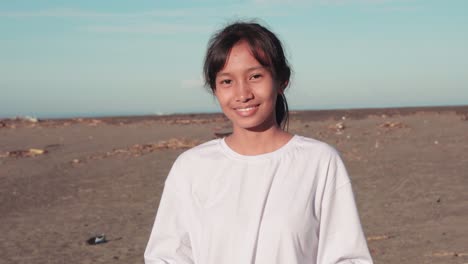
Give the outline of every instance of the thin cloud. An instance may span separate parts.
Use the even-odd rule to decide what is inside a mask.
[[[58,8],[54,9],[40,10],[34,11],[4,12],[0,12],[0,17],[23,18],[31,18],[35,17],[40,18],[42,17],[47,18],[123,18],[146,17],[176,17],[199,16],[205,16],[210,13],[214,13],[215,9],[209,8],[205,8],[167,9],[149,10],[151,11],[122,13],[114,12],[98,12],[90,10],[63,8]]]
[[[267,4],[299,4],[303,5],[304,4],[310,4],[315,5],[313,4],[326,5],[334,5],[357,4],[381,4],[393,2],[407,2],[411,0],[311,0],[313,1],[307,0],[253,0],[253,3],[258,4],[264,5]]]
[[[63,8],[58,8],[56,9],[40,10],[34,11],[4,12],[0,12],[0,17],[24,18],[37,17],[49,17],[53,18],[74,17],[82,18],[103,17],[113,17],[128,16],[132,16],[129,14],[105,13],[86,10],[73,9]]]
[[[231,5],[229,6],[224,6],[204,8],[186,8],[164,9],[156,9],[139,12],[99,12],[91,10],[76,9],[70,8],[59,8],[31,11],[12,11],[0,12],[0,17],[9,18],[114,18],[118,19],[133,18],[152,18],[157,17],[162,18],[166,18],[209,17],[218,17],[223,18],[234,15],[240,14],[257,17],[259,10],[253,9],[247,5]],[[286,16],[284,13],[273,10],[264,9],[266,10],[262,10],[262,17]]]
[[[327,4],[382,4],[386,3],[395,2],[395,0],[322,0],[321,3]]]
[[[198,79],[190,79],[182,80],[180,85],[181,85],[182,88],[199,88],[204,86],[204,83],[202,78],[201,77]]]
[[[169,34],[192,33],[208,33],[212,31],[213,27],[192,25],[168,24],[153,24],[151,25],[146,25],[124,26],[90,26],[82,28],[86,31],[90,32],[103,33],[127,33],[140,34],[138,33],[147,34]]]

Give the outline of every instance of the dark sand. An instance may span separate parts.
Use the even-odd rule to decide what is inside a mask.
[[[144,249],[153,223],[164,181],[175,158],[188,146],[212,139],[215,132],[229,131],[229,122],[219,114],[204,115],[184,115],[161,117],[121,117],[92,119],[48,120],[33,122],[17,120],[0,120],[0,263],[142,263]],[[340,151],[351,175],[362,222],[375,263],[441,263],[468,263],[468,127],[468,106],[456,107],[319,111],[293,112],[290,124],[291,132],[328,142]],[[93,246],[87,245],[87,239],[103,232],[110,242]],[[32,157],[27,157],[30,147],[48,151]]]

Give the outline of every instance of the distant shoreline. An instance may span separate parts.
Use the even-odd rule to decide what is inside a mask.
[[[389,116],[389,117],[397,115],[401,116],[413,114],[419,112],[454,112],[460,115],[468,115],[468,105],[457,105],[455,106],[428,106],[406,107],[365,108],[334,109],[320,110],[290,110],[291,118],[299,118],[303,120],[311,121],[329,119],[338,119],[343,117],[355,119],[361,119],[370,115]],[[44,121],[64,122],[67,121],[80,119],[89,120],[95,119],[104,121],[107,123],[132,123],[142,121],[155,120],[181,119],[196,118],[223,118],[223,113],[211,113],[201,112],[199,113],[180,113],[157,115],[126,115],[104,116],[59,118],[39,118],[39,120]],[[0,120],[14,120],[15,116],[11,118],[0,118]]]

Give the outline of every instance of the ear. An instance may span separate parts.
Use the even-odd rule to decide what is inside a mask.
[[[288,85],[289,84],[289,80],[288,80],[283,83],[279,85],[278,93],[281,94],[285,93],[284,92],[284,91]]]

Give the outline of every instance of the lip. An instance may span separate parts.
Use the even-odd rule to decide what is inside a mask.
[[[238,107],[234,108],[235,112],[240,116],[244,117],[248,117],[253,115],[258,111],[260,104],[253,104],[255,105],[250,105]]]
[[[259,106],[261,104],[255,104],[251,105],[243,106],[235,107],[234,110],[242,110],[240,111],[251,108],[255,108]]]

